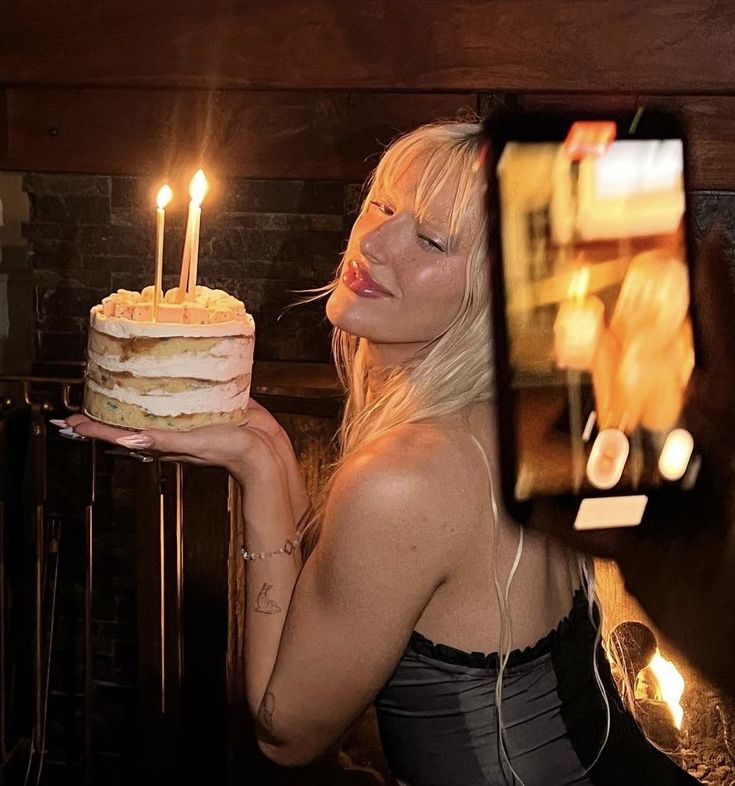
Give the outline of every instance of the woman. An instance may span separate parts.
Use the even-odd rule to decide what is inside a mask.
[[[422,127],[397,141],[385,152],[353,229],[337,280],[332,284],[326,312],[335,329],[335,356],[348,388],[339,459],[310,528],[315,544],[304,562],[298,543],[310,503],[288,438],[265,409],[251,402],[249,423],[240,428],[212,427],[186,433],[148,432],[132,436],[77,415],[67,421],[79,433],[190,461],[224,466],[243,487],[246,528],[246,685],[262,751],[283,766],[305,764],[333,744],[370,702],[375,702],[386,756],[397,778],[411,786],[475,786],[519,781],[528,784],[607,783],[639,784],[694,782],[646,742],[632,719],[619,705],[588,606],[585,562],[541,535],[522,531],[497,509],[489,322],[486,189],[481,163],[484,140],[478,124],[450,123]]]

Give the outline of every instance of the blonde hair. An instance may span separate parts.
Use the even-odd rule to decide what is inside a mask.
[[[424,125],[400,137],[387,148],[367,185],[367,191],[359,215],[363,214],[375,198],[390,191],[401,174],[414,160],[421,159],[424,165],[417,182],[414,208],[418,216],[423,215],[437,193],[449,182],[456,183],[449,228],[450,238],[455,238],[469,223],[468,218],[474,212],[478,217],[468,253],[463,297],[457,313],[449,325],[429,342],[422,353],[405,366],[382,370],[383,376],[378,390],[371,390],[366,353],[367,341],[335,327],[332,336],[332,352],[339,376],[346,390],[344,411],[338,435],[338,457],[306,528],[306,553],[311,550],[317,538],[323,507],[342,464],[358,450],[398,425],[427,420],[458,412],[471,403],[489,400],[493,397],[489,306],[488,215],[484,207],[486,181],[481,161],[485,140],[479,123],[449,121]],[[339,271],[334,281],[319,290],[314,299],[331,293],[339,281]]]
[[[479,122],[446,121],[424,125],[398,138],[387,148],[366,186],[367,190],[359,215],[365,213],[372,201],[391,191],[396,181],[413,161],[423,160],[423,168],[417,182],[414,210],[420,218],[435,196],[448,182],[457,183],[448,231],[453,238],[467,226],[467,219],[479,205],[480,209],[467,257],[464,292],[458,312],[447,327],[405,366],[382,370],[380,385],[371,389],[366,353],[367,341],[335,327],[332,338],[332,350],[337,370],[347,395],[342,419],[337,435],[338,457],[316,503],[305,521],[302,549],[307,557],[317,541],[324,508],[341,465],[355,452],[399,425],[424,421],[460,412],[468,405],[494,399],[490,309],[490,264],[488,239],[494,214],[486,203],[487,184],[483,165],[488,143]],[[512,773],[511,778],[523,783],[511,765],[505,743],[502,710],[503,675],[512,646],[509,592],[523,549],[523,531],[521,527],[515,558],[503,585],[500,580],[494,558],[494,581],[501,614],[500,666],[495,693],[498,721],[500,754]],[[590,621],[595,624],[593,609],[597,598],[593,560],[578,557],[578,569],[587,598]],[[596,654],[601,634],[600,618],[592,655],[594,672],[606,709],[606,729],[599,751],[585,773],[598,761],[609,735],[610,708],[597,666]],[[493,513],[493,538],[496,543],[499,523],[495,492],[489,463],[478,441],[488,472]],[[329,295],[339,282],[341,263],[334,280],[302,303]]]

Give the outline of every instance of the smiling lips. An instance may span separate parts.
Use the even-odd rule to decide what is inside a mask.
[[[342,276],[342,281],[350,290],[363,297],[369,297],[374,298],[391,296],[391,293],[383,288],[368,274],[366,270],[359,265],[356,260],[351,260]]]

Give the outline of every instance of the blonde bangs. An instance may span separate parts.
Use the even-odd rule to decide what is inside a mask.
[[[453,204],[450,213],[448,242],[451,248],[485,184],[483,176],[477,177],[477,162],[480,141],[479,127],[473,124],[438,123],[409,133],[394,142],[381,160],[373,176],[361,213],[368,208],[371,200],[395,191],[397,182],[408,167],[418,159],[423,159],[423,168],[418,178],[413,209],[419,220],[424,220],[435,197],[449,182],[456,182]]]
[[[441,122],[418,128],[393,142],[384,154],[371,179],[359,215],[364,214],[372,200],[386,198],[396,191],[400,177],[417,159],[423,161],[416,188],[414,211],[418,217],[425,215],[437,193],[449,182],[456,183],[449,223],[450,243],[455,242],[473,211],[479,211],[481,218],[474,226],[467,261],[465,289],[459,310],[450,324],[425,347],[424,351],[404,367],[386,369],[379,392],[370,390],[365,340],[335,327],[332,337],[333,358],[346,392],[342,421],[338,435],[339,455],[309,523],[310,539],[307,554],[317,538],[323,508],[337,473],[347,458],[359,449],[396,426],[438,418],[458,412],[470,404],[491,400],[494,396],[489,323],[489,285],[487,239],[487,218],[484,214],[486,181],[482,167],[478,165],[484,140],[480,125],[475,123]]]

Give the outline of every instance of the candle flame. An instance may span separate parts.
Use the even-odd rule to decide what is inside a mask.
[[[657,649],[648,667],[654,672],[663,699],[669,706],[676,728],[680,730],[683,717],[683,709],[679,703],[684,690],[684,679],[673,663],[663,657],[657,647]]]
[[[582,267],[574,272],[571,276],[568,291],[568,297],[580,302],[584,300],[588,290],[590,277],[590,272],[588,267]]]
[[[170,202],[172,198],[173,194],[172,190],[169,185],[164,185],[158,192],[156,199],[158,209],[165,209]]]
[[[202,169],[197,170],[197,171],[192,179],[189,190],[192,202],[197,206],[200,206],[208,189],[208,182]]]

